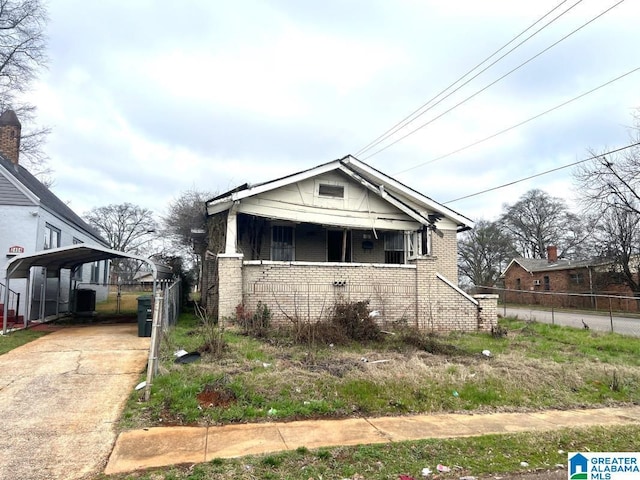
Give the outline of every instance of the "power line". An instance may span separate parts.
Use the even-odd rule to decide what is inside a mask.
[[[618,2],[593,18],[576,29],[572,31],[538,53],[509,71],[473,94],[467,97],[453,106],[432,119],[399,138],[368,156],[362,160],[366,160],[378,154],[417,132],[468,101],[486,90],[521,68],[548,51],[560,43],[592,23],[625,1],[626,0],[619,0]]]
[[[476,146],[484,142],[521,126],[556,110],[569,104],[594,92],[611,84],[640,70],[639,66],[609,81],[553,107],[545,111],[516,124],[502,130],[484,138],[445,154],[425,162],[416,165],[396,173],[393,175],[399,175],[418,168],[435,162],[453,155],[472,147]]]
[[[573,5],[532,34],[496,60],[451,92],[423,111],[422,110],[435,100],[457,84],[516,40],[569,0],[564,0],[559,4],[537,20],[501,47],[472,68],[454,82],[448,86],[382,134],[362,148],[356,152],[356,156],[364,153],[382,142],[394,134],[420,117],[476,78],[536,35],[545,28],[571,10],[584,0],[579,0]]]
[[[536,174],[498,186],[472,194],[468,195],[444,202],[443,204],[453,203],[458,201],[476,196],[503,188],[528,180],[551,173],[577,165],[601,157],[613,154],[633,147],[640,146],[640,141],[623,147],[600,154],[562,166]]]

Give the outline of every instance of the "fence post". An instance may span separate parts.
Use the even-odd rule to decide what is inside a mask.
[[[154,377],[157,376],[159,356],[159,348],[160,344],[162,323],[163,297],[161,292],[156,295],[153,313],[151,339],[147,369],[147,376],[144,397],[145,402],[149,400]]]
[[[552,304],[551,311],[552,321],[552,325],[555,325],[555,318],[554,311],[554,307]]]
[[[613,318],[612,315],[612,301],[610,296],[609,299],[609,309],[611,328],[611,332],[614,332]]]

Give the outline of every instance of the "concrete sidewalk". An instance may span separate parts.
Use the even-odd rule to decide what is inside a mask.
[[[634,423],[640,424],[640,405],[631,407],[560,411],[556,410],[526,413],[506,413],[475,415],[457,414],[422,415],[401,417],[359,418],[339,420],[320,420],[232,425],[211,427],[160,427],[124,432],[120,434],[105,470],[106,475],[182,463],[201,463],[217,458],[227,458],[289,450],[304,446],[310,449],[335,446],[382,443],[431,438],[448,438],[549,430],[570,427],[620,425]]]

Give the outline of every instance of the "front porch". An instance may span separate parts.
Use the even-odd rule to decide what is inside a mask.
[[[237,305],[241,304],[250,311],[255,311],[259,302],[268,307],[276,324],[287,325],[293,321],[312,322],[328,318],[334,305],[341,302],[368,301],[370,309],[375,312],[377,322],[382,325],[403,324],[427,331],[466,331],[489,330],[497,321],[497,295],[485,295],[469,296],[435,270],[436,261],[434,257],[415,258],[408,265],[388,264],[314,262],[288,262],[261,260],[245,261],[242,255],[220,254],[213,260],[217,265],[218,288],[216,300],[218,319],[234,318]]]

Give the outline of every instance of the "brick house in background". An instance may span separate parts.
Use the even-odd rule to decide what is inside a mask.
[[[633,296],[633,292],[623,281],[621,275],[617,273],[613,261],[606,259],[569,260],[557,258],[557,247],[550,245],[547,249],[547,259],[528,259],[520,257],[512,260],[501,275],[505,290],[504,299],[509,303],[558,307],[561,308],[610,309],[609,298],[600,298],[593,295]],[[613,299],[611,301],[611,309],[621,311],[638,311],[638,302],[631,299]],[[568,293],[585,295],[551,295]]]
[[[6,276],[6,262],[20,253],[34,253],[39,251],[81,243],[108,247],[107,243],[83,220],[19,163],[21,125],[15,113],[8,109],[0,117],[0,305],[4,300],[4,280]],[[79,267],[76,271],[63,270],[56,272],[34,267],[27,280],[19,279],[12,281],[10,300],[7,307],[15,314],[7,316],[9,321],[21,320],[25,316],[32,320],[72,310],[73,306],[72,292],[76,286],[96,291],[96,300],[104,300],[108,292],[108,261],[101,261]]]
[[[285,323],[289,320],[315,321],[326,316],[336,302],[367,300],[372,310],[378,311],[380,323],[404,322],[422,329],[435,330],[467,330],[488,329],[496,320],[497,295],[480,295],[472,298],[457,287],[457,233],[473,227],[469,219],[421,194],[355,158],[348,156],[292,175],[256,185],[245,184],[206,202],[208,218],[208,246],[202,292],[209,311],[218,318],[233,317],[239,303],[253,311],[259,302],[268,306],[276,322]]]

